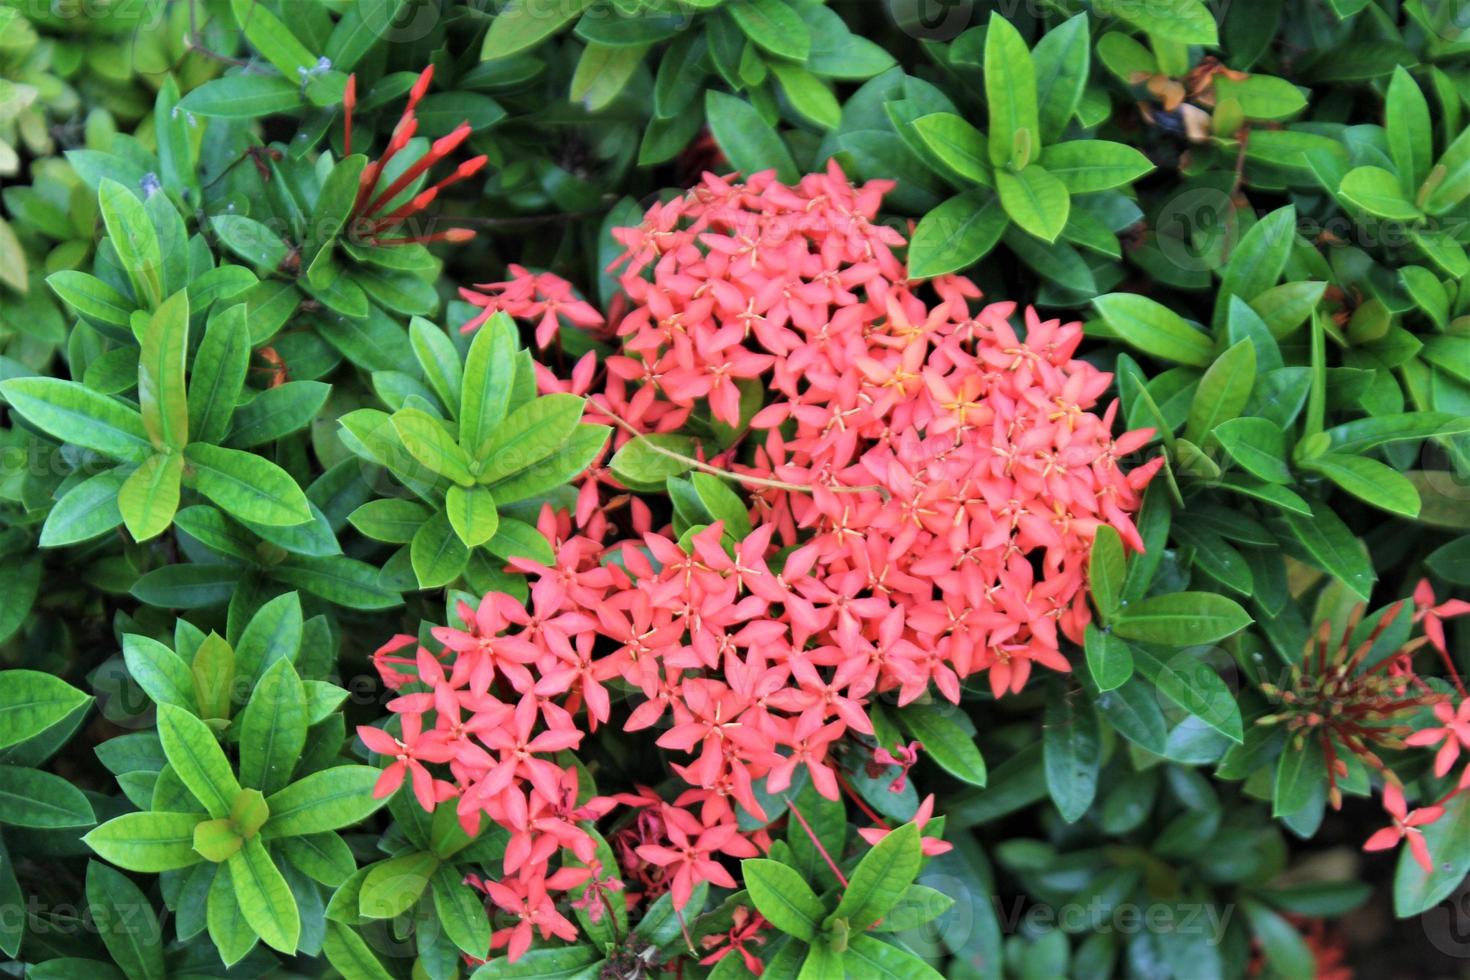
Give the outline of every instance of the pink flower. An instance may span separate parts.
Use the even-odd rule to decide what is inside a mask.
[[[1401,787],[1394,783],[1385,784],[1382,794],[1384,809],[1393,818],[1390,826],[1379,830],[1369,837],[1363,846],[1364,851],[1384,850],[1397,845],[1400,841],[1407,840],[1413,856],[1426,873],[1432,872],[1434,867],[1428,848],[1423,839],[1421,827],[1434,822],[1443,814],[1443,807],[1438,805],[1408,810]]]
[[[912,820],[921,831],[933,816],[934,796],[930,793],[920,804]],[[935,856],[948,852],[954,845],[935,837],[921,837],[922,851],[926,856]],[[892,831],[886,828],[860,828],[858,832],[868,844],[875,846]]]

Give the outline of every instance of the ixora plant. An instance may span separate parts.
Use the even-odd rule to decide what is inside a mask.
[[[1470,100],[1470,37],[1454,3],[1228,4],[950,5],[936,22],[907,5],[814,0],[109,0],[41,5],[0,0],[0,975],[46,980],[344,976],[350,980],[1136,977],[1216,978],[1380,975],[1388,968],[1359,935],[1390,936],[1398,970],[1448,972],[1470,864],[1470,407]]]

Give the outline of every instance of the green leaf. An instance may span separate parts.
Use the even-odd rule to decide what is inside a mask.
[[[1342,198],[1372,215],[1391,219],[1411,221],[1422,217],[1422,213],[1406,195],[1395,175],[1382,168],[1374,166],[1362,166],[1349,171],[1342,179],[1338,192]]]
[[[869,929],[874,932],[906,932],[931,922],[946,913],[955,903],[955,899],[939,890],[917,884],[907,888],[899,901],[879,923]]]
[[[1243,726],[1239,706],[1233,692],[1210,663],[1187,652],[1177,653],[1167,661],[1161,660],[1145,649],[1135,647],[1132,652],[1137,671],[1154,685],[1161,694],[1233,742],[1239,744],[1244,742]],[[1228,603],[1232,601],[1207,593],[1179,593],[1174,595],[1208,596]]]
[[[733,0],[723,7],[750,40],[758,47],[778,57],[801,63],[807,61],[811,48],[811,34],[805,23],[789,5],[781,0]]]
[[[206,82],[179,100],[179,110],[198,116],[210,116],[221,119],[252,119],[298,109],[304,105],[300,87],[293,81],[274,75],[231,75]]]
[[[461,400],[459,409],[460,443],[471,460],[486,459],[486,448],[495,437],[507,413],[515,375],[516,334],[514,325],[505,313],[496,313],[480,328],[470,345],[464,369]]]
[[[0,383],[0,395],[27,421],[58,440],[94,450],[107,456],[140,464],[153,454],[153,448],[140,415],[120,402],[95,392],[77,383],[44,377],[21,377]]]
[[[1213,428],[1212,435],[1231,458],[1246,472],[1270,483],[1287,484],[1293,479],[1286,462],[1285,435],[1279,426],[1267,419],[1256,417],[1239,417],[1220,422]]]
[[[1157,357],[1189,366],[1205,368],[1213,361],[1213,344],[1204,333],[1191,327],[1177,314],[1155,301],[1141,295],[1129,293],[1113,293],[1093,298],[1093,304],[1107,325],[1120,339],[1139,350]]]
[[[1231,99],[1239,105],[1239,110],[1246,118],[1256,120],[1278,120],[1293,116],[1307,106],[1307,100],[1298,87],[1285,79],[1256,73],[1241,79],[1235,79],[1223,74],[1214,79],[1217,106]]]
[[[923,859],[919,829],[916,824],[908,823],[888,834],[863,857],[849,878],[849,884],[828,920],[845,919],[853,932],[860,932],[887,913],[897,902],[916,877]]]
[[[1089,700],[1080,690],[1069,690],[1047,699],[1043,724],[1043,759],[1049,794],[1065,822],[1074,823],[1084,815],[1091,806],[1097,790],[1098,773],[1102,757],[1102,745],[1097,721]]]
[[[0,816],[0,823],[11,826],[44,829],[88,827],[96,823],[96,817],[86,796],[67,780],[48,772],[19,766],[0,765]]]
[[[202,814],[155,812],[136,812],[122,815],[104,823],[82,837],[83,841],[100,856],[115,865],[136,872],[155,873],[188,867],[200,862],[200,857],[193,849],[194,826],[207,818]]]
[[[191,670],[195,700],[200,716],[206,719],[228,719],[232,711],[236,670],[236,655],[230,644],[216,633],[211,632],[199,644],[193,655]]]
[[[260,273],[262,277],[281,268],[288,258],[290,250],[279,234],[266,225],[247,216],[235,214],[219,214],[210,218],[210,225],[220,242],[242,260]]]
[[[302,247],[300,258],[301,267],[309,270],[324,249],[339,236],[356,202],[362,174],[367,164],[366,156],[355,154],[343,159],[335,165],[322,183],[307,229],[308,233]],[[344,21],[350,17],[350,13],[343,16]],[[387,0],[396,4],[400,0]]]
[[[1122,3],[1110,8],[1120,18],[1155,37],[1185,45],[1215,46],[1219,41],[1215,17],[1201,0],[1159,0],[1155,3],[1143,4]]]
[[[46,281],[59,298],[90,323],[122,329],[129,327],[131,313],[136,309],[136,303],[103,281],[85,273],[73,270],[61,270],[50,275]]]
[[[1470,128],[1461,132],[1435,163],[1417,194],[1416,202],[1429,214],[1440,215],[1450,210],[1470,195]]]
[[[353,928],[328,919],[323,944],[323,952],[333,967],[345,977],[363,980],[392,980],[393,975],[387,971],[372,950]]]
[[[244,304],[238,304],[211,316],[194,359],[188,386],[188,430],[198,442],[214,444],[222,441],[228,431],[231,417],[244,386],[248,368],[251,345]]]
[[[91,922],[113,960],[130,980],[164,980],[168,975],[164,962],[162,930],[151,903],[143,893],[127,876],[98,862],[88,862],[85,887]]]
[[[244,838],[230,819],[223,819],[202,821],[195,827],[193,844],[194,850],[208,862],[215,864],[223,863],[240,850],[244,843]]]
[[[1070,194],[1087,194],[1129,185],[1154,169],[1152,162],[1139,151],[1125,144],[1099,140],[1071,140],[1045,148],[1039,161],[1047,172],[1059,180]]]
[[[98,195],[99,209],[121,266],[127,275],[139,304],[148,309],[154,309],[162,302],[164,293],[163,274],[163,259],[155,227],[136,194],[115,180],[104,178],[99,185]]]
[[[798,115],[825,130],[835,129],[841,122],[841,106],[828,84],[806,69],[778,60],[772,60],[767,66],[776,78],[787,100]]]
[[[1446,580],[1458,585],[1470,585],[1470,535],[1465,535],[1439,547],[1425,559],[1426,564],[1433,573]]]
[[[1095,705],[1118,733],[1153,754],[1160,755],[1166,751],[1168,734],[1157,694],[1135,675],[1114,690],[1099,697]]]
[[[987,191],[977,190],[953,197],[927,213],[916,227],[909,245],[908,259],[910,277],[917,279],[930,278],[967,268],[988,254],[1000,238],[1008,223],[1001,200]]]
[[[1402,442],[1461,435],[1470,432],[1470,417],[1443,412],[1418,411],[1406,413],[1371,416],[1351,421],[1325,430],[1334,452],[1357,455],[1381,446]]]
[[[490,924],[482,897],[462,881],[463,874],[449,865],[437,867],[430,880],[430,884],[436,918],[450,940],[465,954],[480,959],[487,958],[491,936]]]
[[[1090,35],[1087,15],[1077,14],[1048,31],[1037,43],[1032,53],[1036,74],[1039,132],[1042,143],[1050,145],[1060,138],[1081,100],[1090,74]]]
[[[1309,735],[1301,745],[1295,745],[1291,739],[1277,759],[1272,800],[1272,815],[1277,818],[1286,817],[1299,812],[1323,792],[1327,779],[1327,770],[1319,738]]]
[[[451,412],[459,413],[462,401],[463,371],[460,357],[452,341],[444,331],[421,317],[414,317],[410,323],[410,341],[425,377],[445,408]]]
[[[232,448],[243,449],[261,446],[306,428],[315,420],[331,391],[331,385],[315,381],[289,381],[261,392],[238,407],[225,442]]]
[[[947,111],[920,116],[911,125],[926,147],[957,175],[965,180],[988,187],[993,184],[988,156],[988,147],[985,134],[959,115]]]
[[[1374,459],[1337,453],[1325,453],[1302,461],[1302,467],[1322,474],[1346,492],[1366,502],[1389,512],[1412,518],[1418,515],[1421,505],[1419,494],[1413,483],[1396,470]]]
[[[1329,507],[1319,502],[1311,502],[1311,517],[1284,510],[1280,517],[1291,537],[1299,543],[1313,564],[1339,579],[1355,594],[1366,601],[1369,597],[1376,575],[1360,540]]]
[[[231,6],[236,21],[253,47],[288,79],[296,79],[316,65],[317,59],[295,36],[283,21],[268,7],[250,0],[231,0]]]
[[[477,486],[467,489],[456,485],[449,488],[446,494],[446,511],[449,522],[462,543],[468,548],[474,548],[487,543],[495,536],[499,525],[499,517],[494,496],[483,487]]]
[[[1084,648],[1089,672],[1099,691],[1104,693],[1117,689],[1127,682],[1133,673],[1133,661],[1130,648],[1123,640],[1090,624],[1084,633]]]
[[[558,393],[538,397],[511,412],[484,449],[484,455],[474,461],[480,465],[476,476],[481,483],[492,484],[540,462],[555,453],[575,431],[585,408],[585,400],[575,395]]]
[[[1218,289],[1212,324],[1217,329],[1223,329],[1228,319],[1230,297],[1237,295],[1249,303],[1277,283],[1284,271],[1296,234],[1296,213],[1294,207],[1286,206],[1268,214],[1249,229],[1232,250]],[[1207,361],[1194,365],[1203,367]]]
[[[1126,569],[1125,558],[1121,536],[1111,525],[1101,524],[1097,527],[1090,553],[1088,567],[1088,584],[1093,601],[1104,623],[1108,622],[1119,606]]]
[[[986,34],[983,66],[986,101],[989,114],[989,157],[999,176],[1000,167],[1022,172],[1041,151],[1036,86],[1036,74],[1031,52],[1015,27],[998,12],[992,12]]]
[[[0,672],[0,748],[7,748],[37,736],[61,722],[88,701],[90,697],[53,675],[31,670],[17,669]]]
[[[680,475],[690,469],[696,451],[696,444],[692,438],[672,433],[638,436],[623,445],[612,457],[610,468],[618,479],[635,489],[662,488],[667,478]]]
[[[433,512],[420,502],[398,498],[384,498],[367,502],[352,512],[347,519],[353,527],[366,536],[375,540],[395,544],[408,544],[420,526],[431,517]]]
[[[1407,70],[1401,65],[1396,67],[1386,93],[1385,106],[1385,127],[1389,151],[1403,197],[1409,200],[1428,175],[1433,153],[1433,131],[1428,104],[1421,90]]]
[[[1204,373],[1192,401],[1185,431],[1185,439],[1201,445],[1219,422],[1238,417],[1245,407],[1254,386],[1256,371],[1256,357],[1254,344],[1247,338],[1238,342],[1224,352]]]
[[[124,658],[129,674],[155,704],[169,704],[192,711],[195,705],[194,682],[189,664],[169,647],[150,637],[138,634],[125,634],[122,642]]]
[[[404,446],[412,456],[430,470],[463,486],[474,485],[475,478],[470,469],[470,460],[450,434],[442,421],[417,408],[408,407],[395,412],[392,417],[393,426]]]
[[[947,704],[922,704],[914,703],[898,711],[898,719],[906,731],[915,739],[922,743],[923,750],[938,764],[956,778],[978,787],[985,787],[987,779],[986,765],[972,737],[957,723],[947,716],[947,710],[955,710]]]
[[[850,975],[881,980],[942,980],[943,975],[913,954],[896,946],[880,941],[868,935],[854,935],[844,956]]]
[[[1017,172],[998,169],[995,173],[996,189],[1005,212],[1017,225],[1030,234],[1049,243],[1055,242],[1066,224],[1070,210],[1070,200],[1066,186],[1038,164],[1032,164]]]
[[[227,864],[235,896],[244,919],[266,944],[283,953],[294,954],[300,938],[301,924],[297,904],[281,872],[275,865],[259,837],[247,839],[242,849],[229,857]]]
[[[646,49],[641,45],[625,46],[589,42],[582,51],[572,78],[569,95],[571,100],[584,106],[588,112],[595,113],[611,105],[626,88],[643,62]]]
[[[1238,603],[1223,596],[1201,592],[1180,592],[1155,596],[1131,603],[1114,619],[1113,628],[1120,638],[1174,647],[1181,647],[1215,643],[1250,625],[1252,619]]]
[[[308,726],[306,693],[300,679],[289,660],[280,658],[271,666],[258,681],[242,714],[240,733],[240,778],[243,785],[258,789],[267,794],[274,793],[286,785],[305,746]]]
[[[359,913],[371,919],[390,919],[402,914],[412,906],[428,886],[431,877],[440,866],[440,861],[435,855],[422,851],[415,851],[382,861],[373,866],[363,881],[359,895]]]
[[[817,943],[808,947],[801,969],[797,976],[797,980],[845,980],[847,975],[843,953],[838,952],[831,946],[825,943]]]
[[[420,588],[426,589],[442,587],[455,580],[465,568],[469,558],[469,551],[459,538],[446,514],[440,511],[418,528],[410,545],[411,563]]]
[[[795,183],[800,175],[794,159],[779,135],[761,116],[751,104],[742,99],[710,88],[705,95],[705,113],[710,130],[720,148],[735,168],[748,174],[774,168],[782,182]]]
[[[271,526],[289,526],[311,522],[312,515],[305,495],[288,473],[272,462],[253,453],[195,442],[186,447],[184,454],[188,466],[184,481],[230,514],[244,521]]]
[[[1250,306],[1265,322],[1273,337],[1279,340],[1288,336],[1304,323],[1322,297],[1328,283],[1319,281],[1298,281],[1285,283],[1266,289],[1249,302]]]
[[[826,915],[826,908],[818,897],[795,870],[775,860],[754,858],[741,861],[742,879],[756,909],[775,927],[785,933],[807,942],[813,941]]]
[[[371,766],[345,765],[311,773],[267,798],[271,816],[262,829],[262,838],[271,839],[326,832],[358,823],[385,804],[388,800],[375,798],[372,792],[381,771]]]
[[[140,338],[141,349],[139,361],[138,392],[143,424],[154,444],[160,450],[181,450],[188,441],[188,408],[185,391],[185,367],[187,356],[189,324],[188,292],[181,290],[172,295],[153,312]]]
[[[570,0],[566,3],[550,6],[531,0],[510,0],[495,17],[485,38],[480,56],[482,60],[503,59],[535,46],[575,19],[592,4],[592,0]]]
[[[1286,977],[1313,976],[1317,971],[1317,957],[1305,940],[1299,928],[1261,903],[1245,897],[1242,904],[1255,939],[1259,944],[1266,961],[1275,975]]]
[[[42,548],[61,547],[89,540],[111,531],[123,522],[117,500],[118,494],[128,475],[125,467],[101,472],[73,486],[52,508],[42,528],[39,544]]]
[[[591,969],[604,958],[603,952],[589,945],[567,947],[532,949],[512,964],[507,957],[497,957],[479,968],[471,975],[470,980],[577,980],[591,975]]]
[[[159,705],[157,719],[159,737],[171,767],[191,793],[205,808],[212,818],[221,818],[229,815],[231,803],[241,788],[224,753],[207,725],[187,710],[174,705]]]
[[[183,456],[176,452],[155,454],[129,475],[118,490],[117,505],[122,518],[134,540],[141,542],[154,538],[169,527],[178,508],[183,467]]]

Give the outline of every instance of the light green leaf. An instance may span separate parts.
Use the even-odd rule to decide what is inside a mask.
[[[345,765],[319,771],[306,776],[267,798],[271,816],[262,829],[262,838],[271,839],[326,832],[358,823],[385,804],[388,800],[375,798],[372,792],[381,771],[371,766]]]
[[[928,212],[917,226],[910,242],[908,256],[910,277],[918,279],[929,278],[965,269],[984,257],[999,240],[1008,223],[1001,200],[988,192],[977,190],[954,197]]]
[[[494,496],[482,486],[466,488],[456,485],[449,488],[446,494],[446,512],[450,523],[462,543],[468,548],[475,548],[490,541],[496,534],[499,524],[499,517]]]
[[[1371,458],[1335,453],[1324,453],[1302,461],[1302,467],[1322,474],[1346,492],[1366,502],[1389,512],[1412,518],[1418,515],[1421,505],[1419,494],[1413,483],[1395,469]]]
[[[188,867],[200,862],[201,858],[193,849],[194,827],[207,817],[203,814],[158,812],[135,812],[122,815],[106,822],[81,838],[97,854],[111,863],[128,870],[144,873],[155,873]]]
[[[741,861],[742,879],[756,909],[779,930],[807,942],[813,941],[826,915],[826,909],[819,898],[795,870],[776,860],[754,858]]]
[[[289,659],[278,659],[264,674],[257,683],[242,714],[240,733],[240,778],[243,785],[261,790],[268,795],[284,787],[301,756],[306,743],[308,723],[305,689]]]
[[[998,12],[992,12],[986,34],[983,68],[986,100],[989,116],[989,158],[993,167],[1021,171],[1040,154],[1042,146],[1039,128],[1036,86],[1036,74],[1031,52],[1015,27]]]
[[[1153,163],[1138,150],[1125,144],[1099,140],[1071,140],[1045,148],[1039,161],[1047,172],[1058,179],[1070,194],[1082,194],[1108,190],[1130,184],[1155,169]]]
[[[230,514],[244,521],[271,526],[292,526],[312,521],[312,514],[305,495],[288,473],[272,462],[253,453],[195,442],[184,450],[186,464],[185,482]]]
[[[1133,602],[1117,616],[1113,624],[1114,632],[1122,638],[1166,646],[1179,647],[1214,643],[1239,631],[1251,623],[1251,617],[1234,601],[1218,594],[1198,592],[1179,592],[1160,595]]]
[[[118,401],[95,392],[78,383],[43,377],[21,377],[0,383],[0,395],[27,421],[58,440],[91,449],[110,457],[140,464],[153,454],[153,447],[139,414]]]
[[[297,904],[283,876],[272,860],[260,838],[255,837],[247,840],[241,849],[229,857],[227,864],[235,896],[244,919],[266,944],[283,953],[294,954],[299,941],[301,925]]]
[[[1191,327],[1179,316],[1158,302],[1134,293],[1113,293],[1095,298],[1092,302],[1107,325],[1119,338],[1139,350],[1160,358],[1195,367],[1206,367],[1213,361],[1213,345],[1205,334]]]
[[[1055,242],[1066,224],[1070,211],[1070,198],[1066,186],[1038,164],[1032,164],[1017,172],[998,169],[995,173],[996,189],[1006,214],[1022,229],[1048,243]]]
[[[117,505],[122,518],[134,540],[140,542],[152,539],[169,527],[178,508],[183,467],[183,456],[176,452],[156,454],[148,459],[125,480],[118,491]]]
[[[148,309],[155,309],[164,300],[163,259],[155,227],[136,194],[115,180],[105,178],[100,182],[98,194],[99,209],[121,266],[128,276],[139,304]]]
[[[158,706],[158,733],[171,767],[193,796],[202,803],[212,818],[221,818],[229,815],[231,803],[241,788],[224,753],[210,729],[204,722],[184,708],[169,704]]]

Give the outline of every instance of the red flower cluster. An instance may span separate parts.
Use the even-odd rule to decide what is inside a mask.
[[[620,802],[645,808],[617,843],[623,872],[645,895],[670,889],[681,908],[697,879],[735,886],[719,858],[756,855],[767,836],[738,830],[736,808],[763,822],[769,818],[755,789],[782,795],[801,777],[834,800],[874,756],[869,701],[885,693],[907,704],[934,688],[957,702],[965,679],[986,671],[995,695],[1022,689],[1034,661],[1066,671],[1058,634],[1078,639],[1087,619],[1083,576],[1095,528],[1109,522],[1136,548],[1142,547],[1129,516],[1158,462],[1124,473],[1119,460],[1148,441],[1146,431],[1112,437],[1113,411],[1091,413],[1110,376],[1073,357],[1082,328],[1027,315],[1024,339],[1009,323],[1014,303],[969,310],[979,290],[956,276],[933,281],[937,302],[926,305],[892,251],[904,238],[875,220],[886,182],[853,188],[835,168],[787,188],[765,173],[742,184],[711,176],[686,196],[652,208],[641,227],[618,233],[630,249],[621,282],[633,306],[616,327],[627,353],[610,358],[588,416],[607,415],[628,433],[673,430],[701,411],[752,439],[742,465],[740,443],[707,463],[753,488],[749,533],[717,521],[681,543],[635,510],[636,538],[614,542],[602,492],[625,493],[600,465],[586,476],[576,515],[544,510],[539,529],[554,546],[555,564],[511,563],[532,578],[529,610],[497,594],[462,612],[469,629],[436,629],[445,656],[396,657],[406,637],[379,651],[378,667],[391,686],[415,679],[433,688],[389,704],[403,718],[404,741],[368,734],[414,776],[424,806],[452,796],[467,826],[485,814],[514,835],[495,903],[521,921],[507,939],[517,953],[532,930],[562,935],[547,893],[586,881],[586,867],[550,869],[563,849],[587,864],[591,842],[577,824]],[[633,693],[626,731],[667,724],[656,744],[686,759],[671,766],[689,786],[670,804],[649,792],[576,804],[577,774],[549,758],[612,718],[610,685]],[[561,321],[595,328],[600,318],[555,277],[521,275],[462,294],[490,311],[539,320],[538,341],[547,344]],[[588,392],[597,386],[596,361],[584,360],[568,383],[541,374],[542,388]],[[770,387],[765,407],[744,418],[742,384]],[[883,745],[878,762],[910,766],[912,751]],[[423,762],[447,762],[453,783],[418,774]]]
[[[355,202],[347,222],[347,231],[355,238],[372,245],[385,246],[417,243],[464,242],[474,237],[475,231],[467,228],[455,228],[433,234],[383,237],[426,209],[442,190],[475,174],[487,163],[488,157],[480,155],[463,162],[451,174],[389,211],[387,207],[433,167],[467,140],[472,131],[468,122],[463,123],[450,133],[433,142],[424,153],[389,180],[390,166],[408,148],[418,129],[417,106],[427,92],[433,76],[433,65],[423,70],[410,91],[407,105],[394,129],[384,153],[364,168]],[[356,106],[356,78],[349,76],[343,101],[344,119],[344,154],[352,154],[354,113]]]
[[[1434,768],[1435,778],[1445,778],[1459,761],[1462,749],[1470,749],[1470,699],[1448,654],[1442,620],[1470,614],[1470,602],[1455,599],[1436,604],[1432,586],[1423,579],[1414,591],[1414,622],[1421,626],[1423,636],[1413,646],[1427,642],[1440,656],[1456,689],[1455,696],[1441,695],[1432,708],[1434,718],[1441,724],[1420,729],[1402,740],[1410,747],[1437,747]],[[1433,872],[1434,865],[1421,829],[1441,818],[1448,800],[1470,788],[1470,763],[1466,763],[1451,790],[1432,803],[1409,811],[1402,789],[1392,775],[1388,773],[1382,793],[1382,803],[1391,820],[1390,825],[1375,832],[1364,845],[1365,850],[1383,850],[1405,841],[1418,863],[1427,872]],[[1413,671],[1411,661],[1412,645],[1395,657],[1395,667],[1406,688],[1411,684],[1426,696],[1434,697],[1430,689]]]

